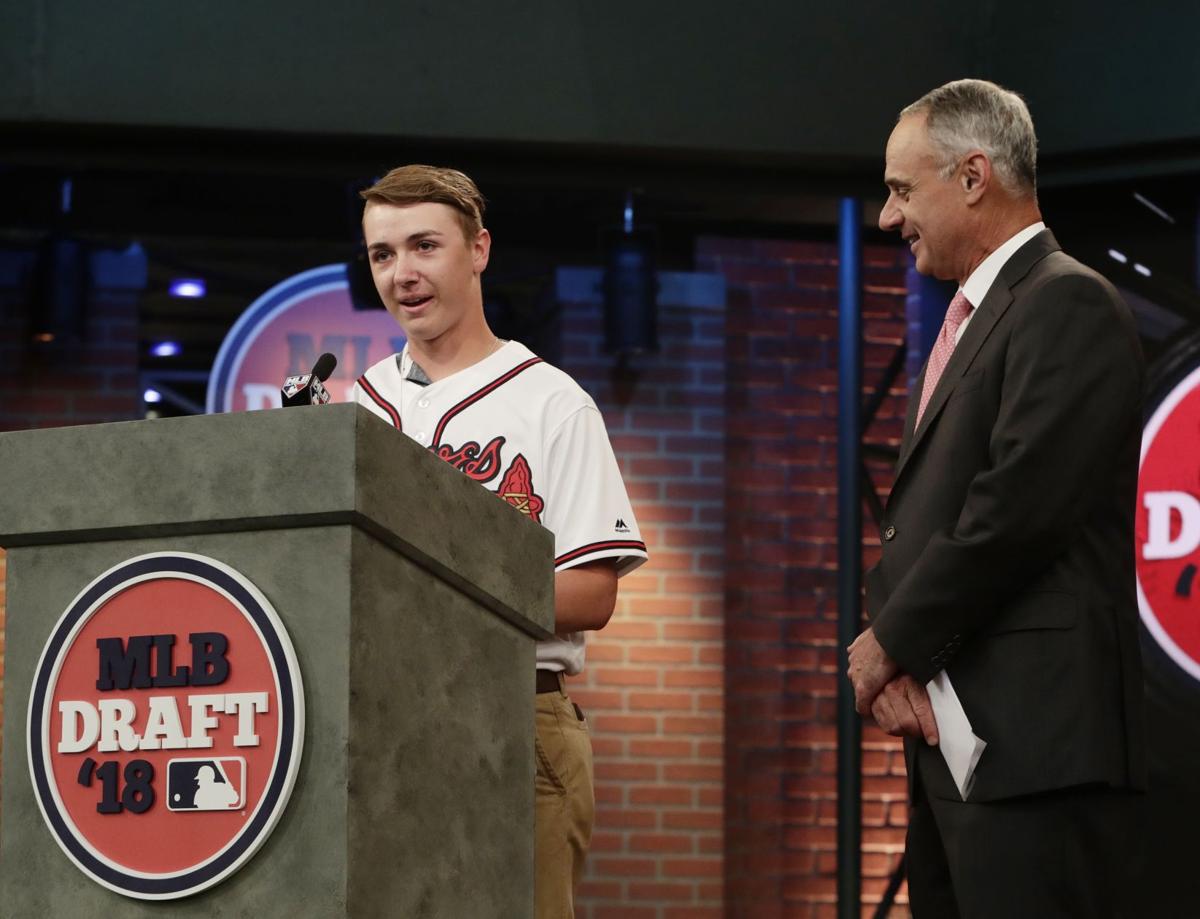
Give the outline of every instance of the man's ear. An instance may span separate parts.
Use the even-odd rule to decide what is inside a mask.
[[[960,172],[959,178],[968,204],[973,204],[980,200],[990,185],[992,174],[992,169],[990,161],[984,151],[976,150],[968,154],[964,160]]]
[[[491,240],[489,231],[484,227],[471,244],[474,268],[475,274],[481,274],[485,269],[488,263],[490,252],[490,244]]]

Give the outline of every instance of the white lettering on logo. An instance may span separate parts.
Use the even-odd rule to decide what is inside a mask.
[[[221,715],[237,716],[237,732],[232,742],[238,747],[257,747],[261,741],[256,731],[256,714],[269,712],[269,693],[262,691],[224,694],[200,694],[188,696],[186,700],[190,714],[190,732],[185,733],[177,700],[174,696],[150,697],[144,735],[139,735],[134,729],[138,714],[134,701],[127,699],[103,699],[95,706],[86,701],[60,701],[57,706],[62,719],[58,753],[81,753],[93,747],[100,752],[171,749],[201,749],[213,747],[214,742],[207,732],[219,727]]]
[[[258,746],[260,742],[259,736],[255,733],[254,719],[255,713],[265,713],[268,709],[268,693],[264,692],[226,694],[225,714],[238,714],[238,732],[233,741],[235,747]]]
[[[132,728],[132,723],[136,715],[136,707],[132,701],[125,699],[105,699],[98,703],[100,723],[100,738],[96,749],[101,752],[115,752],[119,750],[129,752],[137,749],[139,738]]]
[[[183,749],[187,747],[178,709],[174,696],[150,698],[146,730],[140,742],[140,748],[144,750],[171,749]]]
[[[99,717],[95,708],[88,702],[64,701],[58,703],[58,709],[62,719],[62,735],[56,751],[60,753],[78,753],[88,749],[96,743],[100,729]]]
[[[1188,555],[1200,546],[1200,501],[1187,493],[1175,491],[1145,493],[1142,501],[1147,510],[1147,539],[1143,546],[1143,557],[1147,560],[1175,559]],[[1178,513],[1181,523],[1178,534],[1171,539],[1172,512]]]

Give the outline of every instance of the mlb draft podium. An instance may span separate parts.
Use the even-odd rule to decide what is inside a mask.
[[[518,919],[532,914],[534,639],[548,634],[554,620],[551,533],[358,406],[347,404],[0,434],[0,545],[8,550],[0,857],[0,913],[8,919],[130,917],[421,917]]]

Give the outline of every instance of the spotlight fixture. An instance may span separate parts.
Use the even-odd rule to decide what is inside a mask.
[[[609,233],[606,240],[603,285],[605,332],[605,349],[610,353],[626,355],[658,351],[656,330],[658,285],[655,264],[655,235],[652,230],[636,227],[634,219],[634,196],[631,190],[626,196],[621,231]]]

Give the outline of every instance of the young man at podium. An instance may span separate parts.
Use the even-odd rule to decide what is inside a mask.
[[[580,673],[584,663],[586,631],[602,629],[614,610],[618,578],[641,564],[647,556],[600,413],[591,398],[566,374],[541,360],[519,342],[497,339],[485,320],[480,276],[488,264],[491,239],[482,222],[485,201],[471,178],[456,170],[419,165],[397,167],[365,191],[363,228],[373,279],[383,303],[408,338],[404,350],[370,367],[355,385],[356,400],[552,531],[555,537],[555,637],[537,645],[535,844],[535,895],[537,919],[573,917],[573,889],[581,874],[593,823],[592,753],[585,720],[563,688],[562,676]]]

